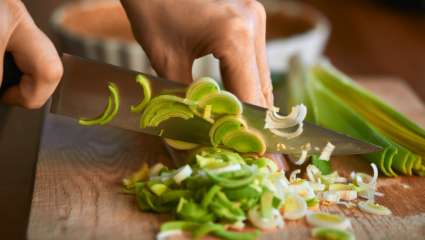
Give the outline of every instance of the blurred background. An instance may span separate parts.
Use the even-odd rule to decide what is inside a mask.
[[[382,80],[396,78],[406,81],[424,101],[425,97],[425,0],[419,0],[303,0],[297,1],[269,0],[264,2],[268,12],[268,47],[269,61],[273,72],[285,71],[287,56],[296,52],[300,53],[305,61],[312,61],[323,53],[327,57],[341,70],[354,77],[370,77]],[[37,23],[55,42],[59,49],[138,70],[150,71],[147,60],[143,58],[143,51],[133,42],[125,15],[117,2],[101,7],[97,11],[85,6],[82,14],[75,10],[75,1],[67,0],[47,0],[39,1],[23,0]],[[213,68],[216,63],[211,59],[204,59],[194,70],[195,75],[216,74]],[[98,1],[84,1],[92,4]],[[51,17],[56,8],[55,17]],[[69,7],[62,7],[66,2]]]

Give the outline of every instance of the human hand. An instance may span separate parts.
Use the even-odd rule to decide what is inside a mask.
[[[211,53],[220,60],[220,68],[225,88],[235,94],[243,101],[266,107],[271,107],[273,100],[271,81],[266,56],[265,42],[266,16],[263,6],[255,0],[159,0],[152,1],[141,0],[121,0],[129,18],[136,38],[147,54],[153,67],[160,76],[189,84],[192,80],[192,65],[195,59]]]
[[[42,106],[53,92],[57,86],[61,78],[63,72],[63,68],[57,52],[53,44],[42,31],[38,29],[22,2],[18,0],[2,0],[0,3],[0,84],[1,84],[3,73],[3,57],[6,51],[11,52],[14,58],[16,64],[23,74],[20,81],[19,85],[13,86],[7,89],[1,96],[1,101],[8,104],[17,105],[28,108],[38,108]]]

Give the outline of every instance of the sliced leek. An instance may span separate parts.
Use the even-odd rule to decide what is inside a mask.
[[[119,90],[115,83],[109,83],[108,85],[108,89],[110,93],[110,95],[108,99],[108,102],[102,114],[95,118],[91,119],[82,118],[79,120],[79,124],[82,125],[88,126],[97,125],[103,125],[109,123],[117,114],[118,113],[120,104],[119,99]]]
[[[144,76],[140,74],[139,73],[136,77],[136,82],[142,87],[143,93],[143,99],[139,104],[130,106],[130,110],[133,112],[141,112],[146,106],[150,100],[151,98],[152,92],[149,80]]]
[[[355,239],[354,235],[350,232],[349,231],[332,228],[324,227],[317,227],[319,228],[314,228],[312,231],[312,235],[315,239],[324,240],[355,240]]]
[[[300,196],[296,194],[290,194],[286,197],[284,205],[284,213],[283,215],[285,219],[294,220],[299,219],[305,216],[307,212],[307,205],[305,200]]]
[[[378,215],[390,215],[392,214],[391,210],[384,206],[370,201],[362,201],[358,203],[358,205],[359,209],[365,212]]]
[[[318,212],[320,213],[311,213],[306,216],[306,219],[309,224],[314,227],[326,227],[335,228],[339,229],[344,230],[350,227],[351,225],[349,219],[341,215],[326,213]]]

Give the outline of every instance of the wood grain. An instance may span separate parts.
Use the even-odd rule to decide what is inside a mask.
[[[144,239],[154,239],[160,223],[167,219],[167,215],[159,215],[139,212],[131,196],[120,193],[120,182],[122,178],[138,168],[142,162],[153,162],[158,161],[169,163],[168,157],[159,139],[112,128],[101,127],[87,128],[79,126],[68,119],[50,115],[46,122],[36,176],[35,189],[28,233],[29,239]],[[377,201],[387,206],[393,211],[394,215],[383,217],[366,214],[354,209],[335,206],[322,209],[325,211],[341,213],[351,218],[356,239],[425,239],[425,178],[413,177],[384,178],[379,179],[379,191],[386,195]],[[368,81],[361,83],[395,105],[417,122],[425,124],[425,108],[406,86],[398,81]],[[283,231],[271,232],[263,234],[262,239],[308,239],[310,229],[303,220],[288,223]],[[333,160],[334,167],[347,174],[353,170],[370,172],[368,162],[354,157],[346,157]]]

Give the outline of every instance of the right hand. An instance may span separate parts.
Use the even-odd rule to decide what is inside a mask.
[[[273,100],[271,81],[266,55],[266,14],[263,6],[254,0],[121,0],[129,18],[136,38],[147,54],[153,67],[160,76],[173,80],[188,83],[192,82],[192,65],[195,59],[211,53],[220,60],[220,68],[225,88],[235,94],[243,101],[266,107],[271,107]]]
[[[5,103],[30,108],[39,108],[46,102],[57,86],[62,76],[63,68],[57,52],[53,44],[42,31],[38,29],[22,2],[18,0],[0,0],[0,85],[3,77],[3,64],[5,51],[11,52],[14,57],[15,62],[23,74],[20,81],[19,85],[13,86],[6,90],[2,95],[0,100]]]

